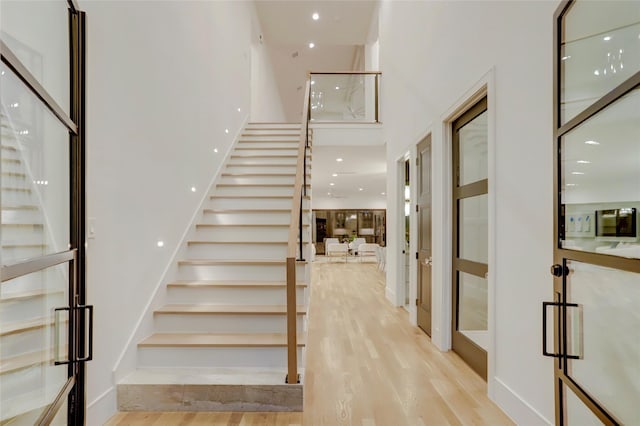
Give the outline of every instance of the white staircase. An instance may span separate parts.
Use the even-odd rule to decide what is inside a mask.
[[[62,265],[0,283],[0,424],[20,425],[34,423],[66,381],[67,366],[53,366],[53,308],[68,305],[67,276]],[[36,184],[34,174],[42,164],[42,141],[31,137],[32,132],[28,135],[19,135],[10,119],[2,112],[1,119],[0,151],[1,163],[1,204],[0,257],[2,265],[10,265],[25,259],[41,256],[46,253],[55,252],[44,217],[41,201],[47,197],[47,187]],[[64,359],[63,351],[66,346],[63,342],[60,353]],[[19,123],[22,129],[28,128],[25,123]],[[61,328],[67,325],[63,318]]]
[[[257,123],[247,125],[203,207],[202,217],[195,227],[195,237],[186,242],[186,256],[178,262],[178,278],[166,285],[168,303],[153,312],[154,333],[138,343],[137,370],[118,383],[119,410],[298,411],[302,410],[302,386],[285,384],[287,366],[286,327],[286,257],[300,130],[300,124]],[[297,262],[297,291],[298,363],[303,365],[306,328],[307,288],[309,269],[306,262]],[[310,242],[310,197],[306,196],[303,205],[303,243]],[[307,170],[311,171],[309,156]]]

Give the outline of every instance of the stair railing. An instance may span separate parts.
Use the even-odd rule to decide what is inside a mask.
[[[297,351],[297,310],[296,289],[297,285],[296,270],[296,260],[304,260],[303,243],[303,201],[307,193],[307,163],[306,159],[309,146],[309,109],[310,79],[307,79],[306,84],[301,124],[301,129],[296,168],[296,174],[291,211],[291,222],[289,227],[286,265],[287,321],[287,335],[288,373],[286,377],[286,384],[292,384],[299,383]],[[297,251],[299,257],[295,256]]]

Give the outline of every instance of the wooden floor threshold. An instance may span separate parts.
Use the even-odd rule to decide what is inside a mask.
[[[178,281],[168,284],[169,287],[191,287],[196,288],[209,287],[218,288],[216,287],[225,288],[282,288],[286,287],[286,282],[268,281],[215,281],[201,280],[199,281]],[[307,283],[303,282],[299,282],[295,285],[298,287],[307,287]]]
[[[158,333],[150,336],[139,343],[140,347],[287,347],[287,338],[285,334],[275,333],[245,334],[214,334],[180,333]],[[301,347],[305,346],[305,339],[302,335],[298,337],[297,346]]]
[[[168,304],[154,311],[154,314],[176,314],[199,315],[285,315],[287,312],[285,305],[224,305],[202,304]],[[298,316],[306,314],[306,307],[299,304],[296,308]]]

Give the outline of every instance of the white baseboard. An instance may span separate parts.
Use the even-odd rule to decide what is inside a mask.
[[[396,295],[395,291],[391,288],[388,286],[386,286],[385,291],[385,295],[386,297],[392,305],[397,306]]]
[[[502,381],[498,378],[494,378],[494,401],[517,425],[538,426],[549,426],[554,424],[546,418]]]
[[[112,386],[93,401],[87,405],[86,414],[86,418],[85,425],[103,425],[113,416],[117,413],[117,398],[116,387]]]

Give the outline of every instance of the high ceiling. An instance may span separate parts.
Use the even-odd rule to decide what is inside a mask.
[[[342,1],[271,1],[255,0],[256,6],[263,33],[263,42],[271,56],[278,86],[288,121],[300,120],[304,85],[308,71],[341,71],[364,70],[363,45],[375,41],[377,34],[370,34],[373,20],[377,13],[378,0]],[[314,199],[327,198],[342,200],[363,200],[368,197],[379,199],[386,198],[380,194],[386,190],[386,157],[384,144],[376,146],[314,146],[313,169]],[[311,19],[314,12],[319,14],[319,20]],[[343,163],[337,163],[335,158],[344,158]],[[338,177],[332,177],[332,173],[338,173]],[[314,48],[308,47],[312,41]]]

